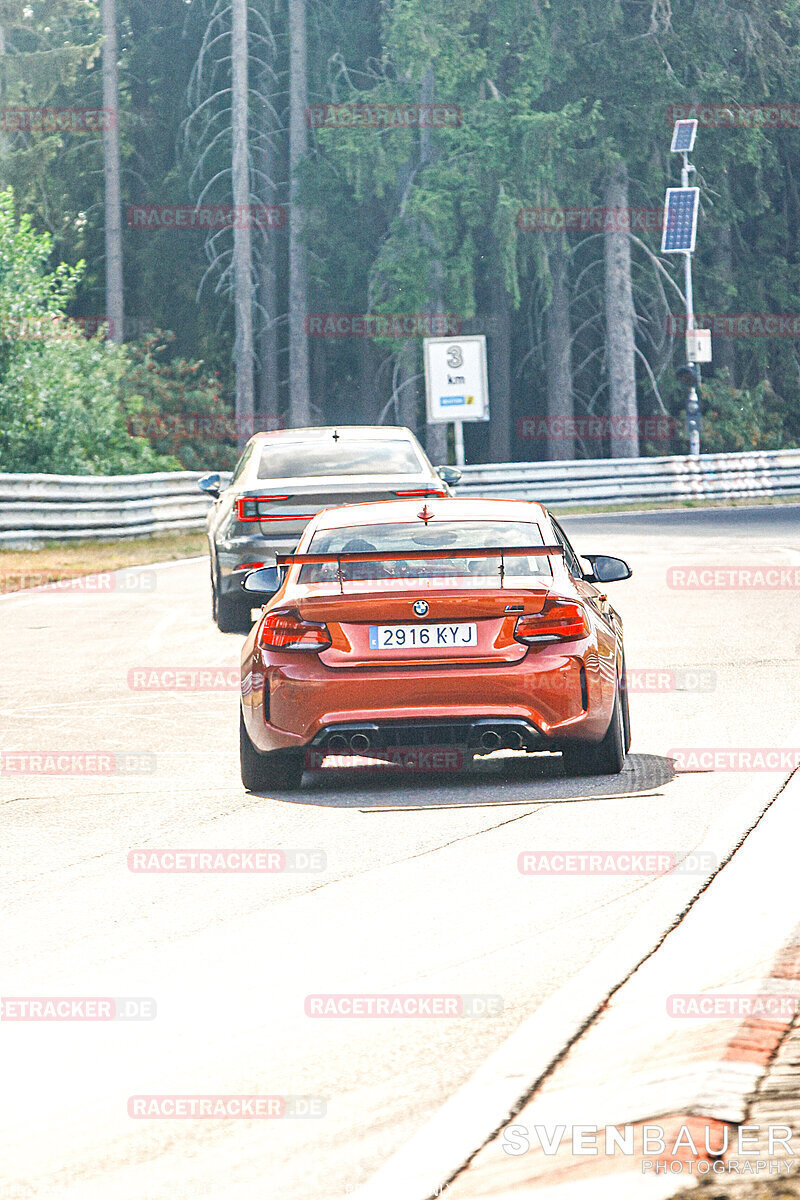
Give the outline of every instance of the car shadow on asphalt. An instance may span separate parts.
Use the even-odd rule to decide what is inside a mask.
[[[290,803],[380,811],[427,808],[453,808],[595,801],[661,794],[658,790],[674,780],[673,759],[649,754],[630,754],[619,776],[574,777],[565,775],[560,754],[527,755],[508,751],[479,758],[470,767],[456,771],[407,769],[391,765],[332,766],[305,772],[299,791],[270,791],[270,798]]]

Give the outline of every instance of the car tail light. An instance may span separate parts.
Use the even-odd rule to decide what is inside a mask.
[[[530,645],[547,641],[566,641],[579,640],[589,635],[590,629],[586,612],[580,604],[551,598],[546,601],[540,613],[524,615],[517,620],[514,635],[517,641]]]
[[[413,497],[429,497],[446,498],[447,493],[441,489],[431,488],[422,488],[418,489],[413,489],[399,490],[395,491],[395,495],[400,498]]]
[[[263,502],[282,501],[290,499],[287,495],[273,496],[260,495],[258,496],[241,496],[236,499],[236,518],[240,521],[257,521],[262,519],[258,505]]]
[[[260,568],[268,564],[262,562],[244,562],[237,565],[234,569],[234,571],[239,571],[252,570]]]
[[[311,520],[317,513],[292,513],[290,514],[263,514],[259,517],[261,521],[282,521]]]
[[[268,648],[286,650],[311,650],[320,651],[331,645],[331,638],[327,626],[323,623],[312,622],[303,620],[298,611],[272,611],[263,620],[258,638],[260,644]]]

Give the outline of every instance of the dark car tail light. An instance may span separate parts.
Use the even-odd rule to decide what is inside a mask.
[[[242,496],[236,498],[236,518],[240,521],[257,521],[262,519],[259,509],[259,504],[263,502],[282,501],[290,499],[287,495],[274,495],[268,496],[264,495]]]
[[[433,488],[420,488],[418,489],[407,489],[395,491],[395,496],[400,498],[417,497],[427,497],[446,498],[447,494],[444,490]]]
[[[258,637],[259,644],[269,649],[321,651],[331,645],[331,637],[326,624],[304,620],[296,610],[272,611],[264,618]]]
[[[530,645],[547,641],[570,641],[579,640],[589,635],[590,629],[586,612],[580,604],[563,600],[550,598],[545,603],[540,613],[524,615],[517,620],[514,633],[515,640]]]
[[[312,519],[317,513],[293,513],[289,514],[261,514],[260,521],[296,521],[300,520],[307,521]]]

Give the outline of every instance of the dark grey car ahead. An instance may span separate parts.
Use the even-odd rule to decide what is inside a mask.
[[[333,426],[260,433],[248,440],[228,486],[223,488],[219,474],[206,475],[199,487],[216,499],[207,521],[214,617],[221,631],[232,631],[249,627],[250,600],[244,597],[239,584],[249,569],[274,562],[275,554],[293,551],[308,520],[321,509],[356,502],[450,495],[449,484],[457,482],[460,473],[451,467],[434,468],[409,428],[382,426]]]

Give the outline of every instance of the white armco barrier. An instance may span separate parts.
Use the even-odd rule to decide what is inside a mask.
[[[78,476],[35,474],[0,474],[0,546],[19,546],[51,540],[66,540],[97,537],[110,539],[173,531],[202,529],[212,500],[198,489],[197,482],[203,475],[198,472],[163,472],[161,473],[121,476]]]
[[[675,500],[750,498],[800,494],[800,448],[776,451],[625,459],[607,459],[477,465],[464,467],[462,479],[456,490],[458,496],[479,496],[540,501],[548,505],[613,504]]]
[[[624,504],[670,500],[750,498],[800,494],[800,449],[748,453],[630,459],[609,459],[477,465],[464,467],[462,480],[455,490],[458,496],[480,496],[541,501],[549,505]],[[125,476],[77,476],[34,474],[0,474],[0,546],[20,546],[47,541],[98,537],[111,539],[180,530],[202,530],[211,500],[197,488],[199,472],[165,472]]]

